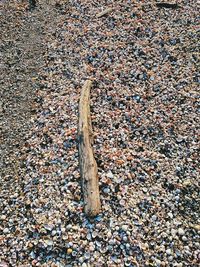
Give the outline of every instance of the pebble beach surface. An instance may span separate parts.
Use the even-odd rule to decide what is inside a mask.
[[[20,266],[65,267],[75,266],[90,267],[134,266],[198,267],[200,262],[199,237],[200,226],[199,215],[199,172],[198,168],[199,94],[199,10],[197,1],[178,1],[176,8],[164,8],[156,5],[156,1],[64,1],[55,1],[33,1],[12,1],[7,5],[5,0],[0,5],[0,9],[5,32],[0,52],[9,54],[8,39],[12,38],[6,30],[13,23],[13,31],[17,29],[16,22],[21,31],[14,41],[23,43],[29,40],[27,58],[18,55],[21,60],[21,65],[14,65],[14,71],[23,72],[30,80],[23,92],[29,98],[25,99],[28,114],[24,119],[16,105],[18,117],[9,121],[9,106],[4,98],[0,110],[4,134],[1,138],[1,147],[6,156],[2,164],[0,183],[0,267]],[[81,88],[87,78],[93,81],[91,93],[91,114],[94,133],[94,151],[98,167],[102,212],[92,220],[85,217],[78,161],[77,139],[78,105]],[[6,89],[10,80],[14,83],[18,76],[11,75],[12,63],[6,58],[5,62],[1,62],[1,68],[5,71],[4,86]],[[15,134],[10,142],[9,135],[21,128],[23,139]],[[30,30],[33,38],[23,37],[24,30],[29,32],[29,27],[23,25],[31,25]],[[101,16],[96,16],[108,8],[109,12]],[[22,102],[22,97],[17,100],[20,107]],[[32,66],[35,70],[24,72]],[[14,85],[11,93],[15,94]]]

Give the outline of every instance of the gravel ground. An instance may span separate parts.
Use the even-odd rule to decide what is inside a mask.
[[[1,149],[4,155],[2,164],[0,219],[0,266],[81,266],[85,267],[90,266],[167,266],[199,266],[200,259],[199,240],[200,223],[199,218],[199,171],[198,167],[199,95],[199,12],[196,1],[178,1],[179,8],[159,8],[154,1],[57,1],[46,3],[42,1],[30,5],[16,1],[9,5],[0,5],[1,17],[3,24],[3,41],[0,52],[4,56],[1,64],[3,80],[1,107],[2,128]],[[89,220],[84,215],[78,163],[77,136],[78,104],[81,87],[86,79],[92,79],[94,84],[91,93],[91,107],[95,141],[94,149],[99,171],[102,212],[96,218]],[[114,9],[103,17],[95,17],[98,13],[108,8]],[[18,55],[18,49],[24,52]]]

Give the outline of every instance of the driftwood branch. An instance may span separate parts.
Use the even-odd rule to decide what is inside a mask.
[[[82,188],[84,197],[85,209],[85,213],[89,216],[96,216],[100,211],[100,203],[99,190],[97,169],[97,165],[93,154],[93,150],[91,145],[93,142],[92,129],[90,113],[90,90],[92,83],[90,80],[87,80],[84,85],[82,89],[81,94],[79,105],[79,126],[78,130],[79,140],[79,156],[80,172],[82,180]]]

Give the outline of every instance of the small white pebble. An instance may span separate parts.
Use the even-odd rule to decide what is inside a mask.
[[[3,232],[4,234],[8,234],[9,233],[9,229],[8,228],[4,228]]]
[[[114,176],[112,172],[110,170],[107,174],[107,177],[111,179],[115,177]]]
[[[166,252],[167,255],[171,255],[172,253],[171,249],[167,249]]]
[[[173,216],[173,215],[170,211],[168,214],[168,218],[169,216],[172,220]]]
[[[127,231],[128,229],[128,225],[122,225],[122,229],[123,231]]]
[[[177,201],[181,198],[178,196],[179,195],[175,196],[175,200]]]
[[[152,218],[153,221],[156,221],[157,220],[157,216],[155,215],[153,215]]]
[[[6,215],[2,215],[1,218],[1,220],[5,220],[6,219]]]
[[[148,191],[146,187],[143,187],[142,190],[144,193],[148,193],[146,192]]]
[[[175,236],[177,232],[176,229],[171,229],[171,233],[173,237]]]
[[[178,229],[178,234],[180,235],[184,235],[185,233],[185,231],[181,228]]]
[[[127,242],[128,240],[127,236],[124,236],[123,239],[124,242]]]
[[[187,241],[187,237],[186,236],[182,236],[182,240],[185,241]]]
[[[155,262],[158,266],[161,265],[161,261],[159,259],[155,259]]]
[[[84,258],[82,257],[80,257],[79,260],[80,263],[83,263],[84,262]]]
[[[111,231],[108,231],[107,233],[107,237],[110,238],[112,237],[112,235]]]
[[[54,230],[51,232],[52,236],[54,236],[58,233],[56,232],[58,231]]]

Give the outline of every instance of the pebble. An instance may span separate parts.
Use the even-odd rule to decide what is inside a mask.
[[[155,215],[153,215],[152,218],[153,221],[156,221],[157,220],[157,216]]]
[[[200,231],[200,224],[198,225],[193,225],[193,228],[198,231]]]
[[[171,255],[172,254],[172,250],[171,249],[167,249],[166,252],[167,255]]]
[[[170,212],[169,211],[168,216],[172,219],[173,218],[173,214]]]
[[[145,187],[142,188],[142,189],[144,193],[147,193],[148,191],[149,190]]]
[[[178,234],[182,236],[186,233],[185,232],[182,228],[178,228]]]
[[[182,239],[184,242],[188,240],[186,236],[182,236]]]
[[[128,225],[122,225],[122,229],[123,231],[127,231],[129,227]]]
[[[107,177],[113,179],[114,177],[113,173],[110,171],[107,173]]]
[[[46,240],[44,241],[47,246],[52,246],[53,245],[53,241],[51,240]]]
[[[47,230],[52,231],[53,227],[53,225],[46,225],[43,227]]]
[[[51,233],[52,236],[55,236],[57,233],[56,229],[55,231],[54,229]]]
[[[6,215],[1,215],[1,220],[6,220]]]
[[[91,256],[89,252],[87,252],[84,254],[84,258],[87,260],[90,259]]]
[[[176,236],[177,232],[177,230],[172,228],[171,231],[172,236]]]
[[[161,264],[161,260],[157,259],[155,259],[155,264],[156,262],[157,266],[160,266]]]
[[[3,231],[4,234],[8,234],[10,232],[9,228],[4,228]]]
[[[70,248],[67,249],[67,254],[70,254],[74,251]]]

